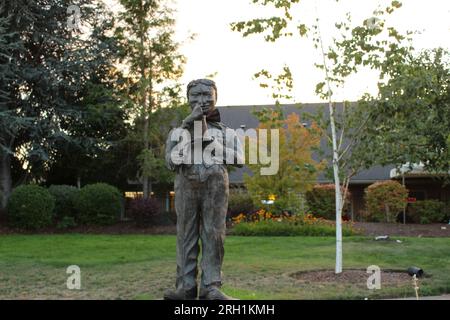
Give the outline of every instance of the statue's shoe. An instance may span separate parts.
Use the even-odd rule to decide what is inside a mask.
[[[186,290],[182,288],[174,290],[169,290],[164,293],[164,300],[196,300],[197,298],[197,287],[193,287],[195,288],[188,289]]]
[[[239,300],[237,299],[229,296],[225,294],[220,290],[218,286],[210,286],[206,288],[201,287],[200,292],[199,299],[202,300]]]

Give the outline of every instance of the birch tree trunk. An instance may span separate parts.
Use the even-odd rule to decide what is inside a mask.
[[[337,148],[336,133],[334,114],[334,109],[331,101],[329,101],[330,123],[332,135],[333,151],[333,168],[335,187],[335,196],[336,218],[336,256],[335,273],[338,274],[342,272],[342,212],[343,207],[342,202],[342,195],[340,185],[339,171],[339,167],[338,163],[339,157]]]
[[[326,61],[322,38],[320,31],[319,20],[318,20],[318,30],[320,45],[326,77],[326,82],[328,90],[327,94],[329,110],[330,123],[332,138],[333,155],[332,159],[335,188],[335,199],[336,221],[336,254],[335,273],[338,274],[342,273],[342,211],[343,207],[342,202],[342,195],[340,186],[339,169],[339,157],[334,112],[334,108],[332,102],[332,93],[328,68]]]

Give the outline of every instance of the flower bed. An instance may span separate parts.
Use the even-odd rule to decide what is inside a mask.
[[[250,215],[241,214],[232,219],[233,223],[231,234],[243,236],[335,236],[336,231],[335,222],[315,217],[311,214],[299,215],[293,215],[287,214],[275,215],[262,209]],[[342,221],[342,232],[344,236],[348,236],[355,235],[359,233],[354,227],[353,223]]]

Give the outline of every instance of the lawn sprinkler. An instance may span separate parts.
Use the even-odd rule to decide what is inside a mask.
[[[412,278],[413,282],[413,287],[415,291],[416,296],[416,300],[419,300],[418,290],[419,292],[418,277],[417,279],[416,274],[414,274]]]
[[[410,276],[412,276],[413,286],[416,295],[416,299],[419,300],[419,293],[418,295],[419,287],[419,282],[418,278],[422,277],[424,272],[423,271],[421,268],[415,267],[409,267],[407,271]]]
[[[409,268],[408,269],[407,271],[409,275],[413,277],[416,276],[418,278],[422,277],[424,272],[423,271],[421,268],[415,267],[414,266]]]

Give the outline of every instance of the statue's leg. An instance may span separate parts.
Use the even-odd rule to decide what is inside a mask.
[[[202,211],[201,226],[202,254],[201,268],[202,268],[201,286],[206,287],[212,284],[222,284],[221,274],[224,252],[224,245],[226,226],[226,218],[228,203],[229,188],[228,173],[224,167],[223,170],[208,177],[202,190],[202,194],[201,213]]]
[[[197,260],[199,253],[199,214],[198,191],[192,183],[182,175],[178,174],[175,180],[175,206],[177,217],[177,276],[176,285],[177,289],[189,290],[197,287]]]

